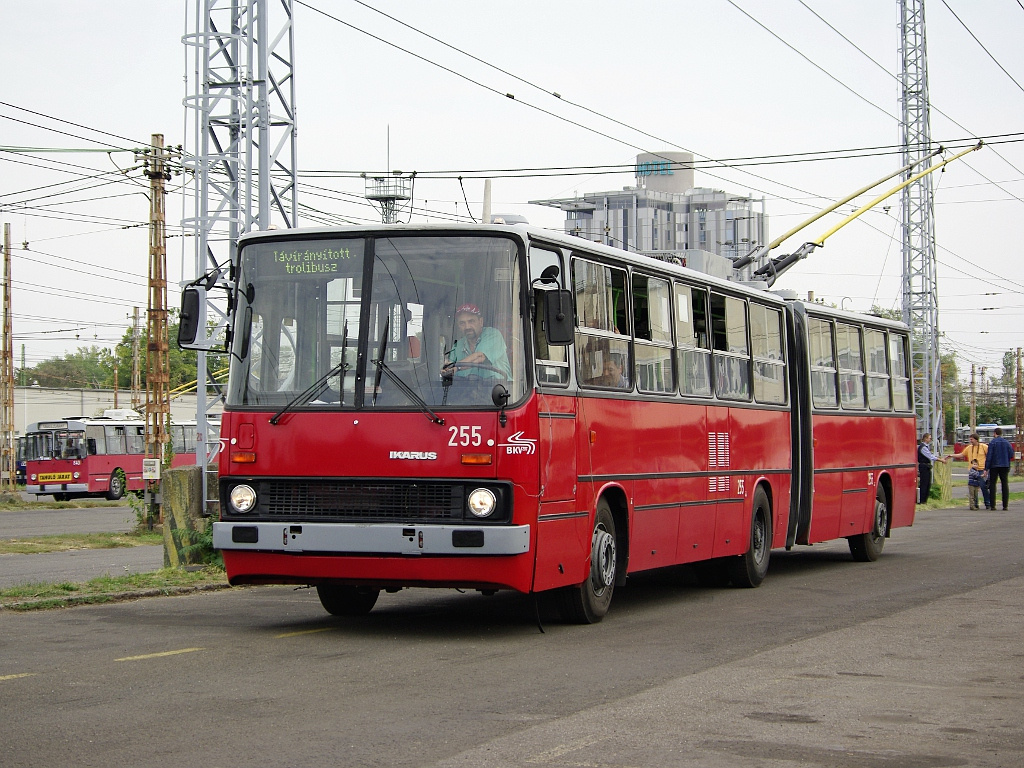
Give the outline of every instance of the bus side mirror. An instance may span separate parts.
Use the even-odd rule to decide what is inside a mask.
[[[206,296],[206,289],[195,286],[185,287],[182,293],[181,307],[177,340],[180,348],[185,349],[203,349],[202,345],[197,345],[197,338],[199,331],[205,324],[203,320],[205,316]]]
[[[572,294],[570,290],[542,291],[544,299],[546,335],[549,344],[560,345],[571,344],[573,340],[574,322],[572,307]]]

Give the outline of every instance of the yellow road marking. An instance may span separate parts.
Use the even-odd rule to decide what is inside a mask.
[[[135,656],[126,657],[115,659],[115,661],[130,661],[151,659],[205,650],[204,648],[196,647],[182,649],[155,653]]]
[[[0,681],[4,681],[9,680],[34,676],[35,673],[21,673],[17,674],[13,674],[0,676]]]
[[[277,635],[276,634],[275,639],[285,638],[322,632],[329,631],[331,627],[325,627],[323,628],[311,629],[291,632]]]

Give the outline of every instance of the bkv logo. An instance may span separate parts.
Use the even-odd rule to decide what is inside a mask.
[[[530,455],[536,453],[536,439],[523,438],[523,432],[519,431],[511,435],[506,443],[499,443],[498,446],[505,448],[507,454],[511,455],[524,454]]]

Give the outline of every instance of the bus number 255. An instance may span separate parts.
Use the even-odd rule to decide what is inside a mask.
[[[449,426],[450,438],[448,445],[453,447],[464,446],[480,446],[482,442],[481,431],[481,426],[475,426],[469,427],[465,426],[459,427]]]

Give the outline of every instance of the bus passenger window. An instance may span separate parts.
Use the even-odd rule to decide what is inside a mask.
[[[685,395],[710,396],[711,392],[710,354],[709,349],[707,295],[705,291],[676,283],[675,288],[675,307],[676,341],[679,364],[680,392]]]
[[[907,352],[910,340],[904,335],[890,332],[889,338],[892,393],[894,409],[898,411],[910,411],[912,400],[910,392],[910,375]]]
[[[583,385],[624,389],[632,389],[630,362],[630,341],[628,335],[628,318],[625,314],[626,300],[626,275],[625,271],[575,257],[572,264],[577,326],[576,337],[577,378]]]
[[[711,297],[712,345],[714,350],[715,394],[720,398],[734,400],[749,400],[751,395],[750,368],[751,364],[747,336],[746,302],[741,299],[713,293]]]
[[[886,352],[885,334],[880,330],[866,329],[865,334],[865,342],[867,370],[868,405],[871,410],[878,411],[888,411],[891,407],[889,385],[889,377]]]
[[[668,281],[634,274],[633,281],[633,294],[636,371],[638,387],[641,391],[670,393],[675,391],[671,320],[671,295]]]
[[[807,323],[808,352],[811,369],[812,406],[822,408],[834,408],[838,405],[836,376],[837,369],[834,351],[832,325],[829,321],[817,318],[809,317]]]
[[[753,383],[755,400],[762,403],[783,404],[787,402],[786,374],[782,340],[782,311],[752,302],[750,306],[751,328],[751,341],[754,369]]]
[[[861,328],[845,323],[838,323],[836,329],[837,353],[841,402],[844,409],[865,409],[864,368],[861,350]]]

